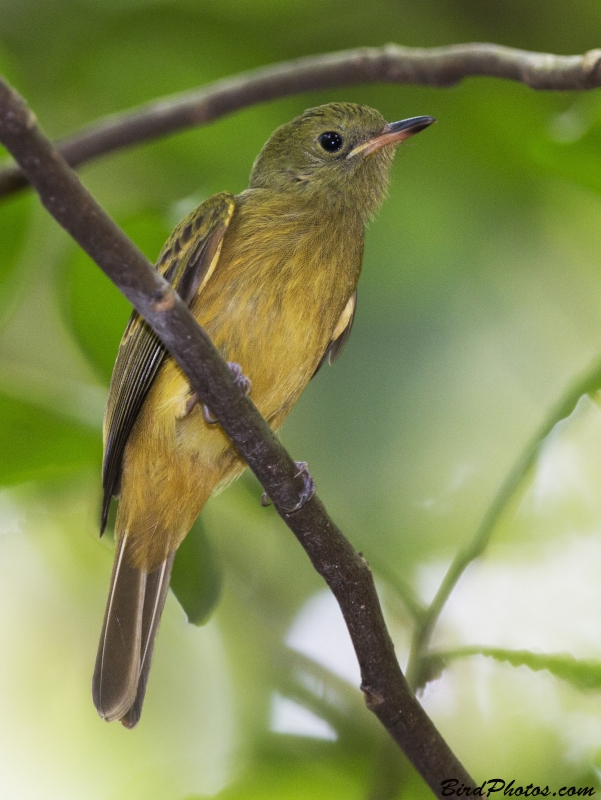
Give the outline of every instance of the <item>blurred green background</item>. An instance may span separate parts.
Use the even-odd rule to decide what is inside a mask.
[[[424,603],[431,599],[453,555],[469,541],[513,463],[565,390],[601,353],[601,94],[539,93],[504,81],[474,78],[450,90],[377,85],[311,93],[247,109],[217,123],[107,157],[80,170],[84,183],[152,260],[177,220],[212,192],[243,190],[254,158],[273,129],[312,105],[339,99],[375,105],[388,120],[431,113],[440,123],[400,149],[387,202],[369,231],[355,327],[343,358],[312,382],[282,431],[293,458],[307,460],[327,508],[374,569],[401,664],[406,663],[413,622],[402,597],[406,583]],[[223,800],[300,798],[384,800],[429,795],[363,705],[352,651],[338,611],[299,546],[272,510],[259,506],[260,488],[250,475],[209,503],[186,559],[201,559],[204,589],[192,601],[200,618],[220,599],[206,626],[190,626],[174,596],[167,602],[142,722],[132,733],[98,719],[89,689],[111,565],[111,542],[98,539],[102,412],[112,365],[129,306],[27,192],[0,205],[0,796],[14,800],[182,800],[215,795]],[[421,696],[425,707],[477,781],[499,778],[550,786],[597,786],[601,760],[601,699],[594,664],[601,656],[601,410],[586,397],[542,444],[535,468],[507,508],[483,557],[469,568],[445,607],[433,643],[439,649],[491,647],[568,654],[583,662],[589,688],[543,671],[478,655],[454,659]],[[0,71],[25,95],[48,134],[59,137],[98,117],[253,67],[312,53],[388,42],[426,47],[475,40],[567,54],[583,52],[601,44],[601,20],[597,1],[351,0],[252,0],[0,0]]]

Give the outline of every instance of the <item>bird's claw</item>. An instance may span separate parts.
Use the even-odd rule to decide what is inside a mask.
[[[314,495],[316,488],[314,481],[308,470],[308,466],[307,462],[295,462],[298,469],[295,477],[303,476],[304,482],[304,487],[300,494],[298,503],[292,509],[284,509],[289,515],[300,510]]]
[[[235,362],[227,362],[230,369],[234,377],[234,382],[242,392],[243,396],[247,396],[250,392],[252,387],[252,381],[244,374],[240,365]]]
[[[304,481],[304,487],[300,494],[298,503],[294,507],[289,509],[282,507],[282,510],[289,514],[292,514],[300,510],[313,496],[316,490],[316,487],[312,477],[309,472],[307,462],[295,462],[298,470],[294,477],[298,477],[303,475]],[[263,492],[261,499],[261,506],[266,507],[272,504],[267,492]]]
[[[219,421],[214,417],[213,417],[207,405],[203,403],[203,416],[206,423],[212,425],[217,423]]]

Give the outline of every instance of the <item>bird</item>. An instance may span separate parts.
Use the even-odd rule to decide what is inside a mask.
[[[310,380],[326,361],[335,362],[350,336],[356,307],[357,285],[362,263],[365,228],[385,197],[396,146],[433,123],[435,118],[421,115],[388,124],[378,111],[360,104],[337,102],[312,108],[275,130],[254,161],[248,188],[235,196],[224,191],[208,198],[178,224],[160,252],[156,267],[171,283],[227,361],[242,392],[247,393],[274,430],[278,430]],[[209,497],[239,476],[246,466],[220,426],[193,391],[188,380],[147,323],[134,310],[123,336],[112,375],[104,421],[102,535],[112,498],[118,496],[114,562],[92,683],[93,700],[100,717],[133,728],[140,719],[161,614],[166,600],[174,555]],[[314,485],[305,464],[299,465],[306,481],[297,508],[312,495]]]

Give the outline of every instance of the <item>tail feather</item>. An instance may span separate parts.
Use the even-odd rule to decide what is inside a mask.
[[[162,564],[146,577],[146,591],[143,609],[140,668],[136,695],[134,700],[127,712],[121,719],[122,724],[127,728],[133,728],[140,719],[152,660],[154,644],[166,598],[168,593],[172,566],[175,555],[174,550]]]
[[[150,574],[143,570],[131,565],[127,556],[127,533],[120,540],[115,558],[108,601],[99,645],[92,685],[93,700],[98,712],[106,721],[121,720],[126,727],[134,727],[140,718],[152,656],[154,643],[169,586],[169,582],[174,553],[170,554],[165,561]]]
[[[93,700],[100,716],[109,721],[119,719],[131,705],[135,697],[139,668],[141,631],[140,618],[145,592],[146,574],[130,565],[126,557],[127,534],[124,534],[119,543],[115,558],[110,588],[93,678]]]

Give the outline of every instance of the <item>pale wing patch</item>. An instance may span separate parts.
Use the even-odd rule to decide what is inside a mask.
[[[356,305],[356,292],[354,292],[349,299],[340,317],[332,336],[331,341],[333,342],[339,338],[348,325],[354,313]]]

